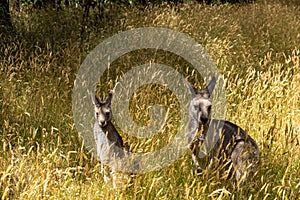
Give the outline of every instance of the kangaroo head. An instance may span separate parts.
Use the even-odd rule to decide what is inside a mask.
[[[216,80],[214,76],[212,79],[204,90],[199,90],[191,85],[189,84],[191,83],[186,82],[186,84],[193,95],[193,98],[190,103],[189,112],[190,117],[197,121],[197,123],[202,124],[206,124],[208,121],[210,117],[211,111],[211,107],[212,105],[210,97],[216,83]]]
[[[113,92],[111,91],[108,95],[105,101],[103,102],[98,99],[94,93],[91,94],[92,101],[94,105],[95,113],[95,118],[98,123],[100,127],[105,127],[112,118],[111,105],[112,98],[113,96]]]

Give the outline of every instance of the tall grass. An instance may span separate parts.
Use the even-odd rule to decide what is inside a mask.
[[[93,15],[84,41],[80,39],[80,10],[66,11],[24,10],[14,16],[15,34],[0,33],[1,40],[0,69],[0,126],[1,130],[0,165],[0,196],[4,199],[197,199],[296,199],[300,197],[299,151],[300,139],[300,71],[299,67],[300,49],[300,8],[296,4],[284,4],[276,1],[271,2],[258,1],[254,4],[240,5],[225,5],[211,6],[196,4],[187,4],[150,6],[143,10],[136,8],[115,8],[117,14],[112,18],[105,18],[102,23],[92,27]],[[171,165],[154,172],[135,176],[128,188],[119,191],[112,189],[110,183],[104,184],[99,164],[84,147],[83,142],[75,129],[71,111],[71,97],[74,79],[81,63],[89,51],[104,39],[124,30],[147,26],[165,27],[185,33],[200,43],[209,53],[225,78],[227,103],[227,118],[245,129],[258,141],[262,154],[262,161],[258,173],[246,184],[238,188],[230,181],[226,180],[216,171],[210,171],[197,176],[190,156],[188,152]],[[178,103],[174,95],[165,87],[154,85],[148,85],[141,88],[132,99],[131,114],[133,120],[146,124],[150,121],[146,108],[158,102],[170,109],[167,125],[154,139],[136,140],[120,130],[125,140],[129,142],[136,151],[151,151],[162,147],[176,131]],[[196,85],[200,87],[205,85],[199,74],[193,72],[193,68],[182,59],[166,52],[157,52],[155,58],[152,50],[144,50],[126,54],[111,65],[111,70],[99,84],[99,94],[103,97],[114,85],[120,76],[132,67],[144,63],[155,62],[164,63],[175,68]]]

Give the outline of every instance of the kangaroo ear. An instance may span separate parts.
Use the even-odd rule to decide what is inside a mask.
[[[213,91],[216,84],[216,78],[214,77],[212,77],[212,79],[204,90],[203,89],[200,93],[203,97],[210,98],[211,95]]]
[[[96,96],[94,92],[91,92],[91,99],[93,103],[95,106],[99,107],[101,104],[99,100]]]
[[[113,92],[114,94],[113,90],[111,90],[108,95],[105,101],[105,103],[110,105],[113,97]]]
[[[193,97],[197,96],[195,95],[198,94],[201,92],[199,90],[190,84],[187,80],[183,79],[184,84],[186,85],[192,94]]]

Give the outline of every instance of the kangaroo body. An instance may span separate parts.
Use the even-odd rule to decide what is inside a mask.
[[[214,88],[216,81],[214,77],[204,90],[200,91],[186,82],[186,84],[194,96],[190,103],[189,112],[188,131],[186,136],[189,143],[192,154],[192,158],[196,166],[197,172],[202,172],[202,170],[208,166],[210,169],[218,159],[219,164],[225,164],[225,169],[230,170],[230,174],[234,173],[237,181],[241,182],[247,177],[249,169],[254,169],[257,163],[259,156],[259,149],[254,139],[249,136],[242,128],[228,121],[215,119],[211,119],[211,105],[210,95]]]
[[[117,159],[120,159],[124,157],[124,149],[125,147],[123,143],[122,137],[120,136],[115,128],[111,122],[108,122],[106,126],[104,127],[100,127],[98,123],[99,122],[95,122],[94,127],[94,137],[96,142],[97,150],[97,155],[100,161],[105,164],[112,162]]]
[[[239,181],[246,178],[247,174],[247,171],[254,169],[259,157],[259,149],[254,139],[246,133],[243,129],[236,125],[228,121],[212,119],[207,122],[206,126],[202,128],[202,132],[198,133],[192,142],[190,146],[193,156],[194,161],[198,172],[200,172],[207,166],[211,169],[217,158],[219,165],[225,165],[225,170],[229,170],[229,176],[235,172],[236,180]],[[210,138],[207,142],[206,137],[210,136]],[[214,145],[207,144],[208,141]],[[212,125],[211,129],[207,128]],[[211,147],[208,149],[204,147]],[[233,168],[230,168],[232,164]]]
[[[112,117],[111,106],[111,101],[113,96],[113,92],[111,91],[105,101],[101,102],[94,94],[91,95],[95,110],[95,118],[96,120],[94,124],[94,137],[96,144],[97,153],[97,157],[101,164],[101,168],[104,174],[104,181],[108,183],[108,180],[112,178],[113,180],[114,187],[117,187],[117,174],[122,174],[117,171],[115,165],[115,161],[122,159],[128,151],[128,147],[124,145],[122,138],[114,126],[111,121]]]

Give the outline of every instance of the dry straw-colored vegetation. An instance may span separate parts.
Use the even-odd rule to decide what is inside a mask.
[[[1,133],[0,162],[0,196],[4,199],[300,199],[300,193],[300,70],[299,66],[300,54],[300,8],[296,1],[292,3],[281,3],[277,1],[258,1],[252,4],[211,6],[196,4],[188,4],[149,6],[145,10],[136,8],[112,8],[114,14],[106,13],[101,22],[92,17],[83,39],[80,36],[81,10],[39,11],[28,9],[13,15],[15,30],[14,34],[0,33],[1,40],[0,69],[0,129]],[[71,95],[76,73],[87,53],[104,39],[124,30],[148,26],[165,27],[185,33],[200,43],[209,53],[226,80],[227,118],[247,130],[257,141],[262,152],[261,163],[258,173],[239,189],[230,181],[224,180],[218,171],[211,171],[200,176],[195,175],[193,163],[188,152],[168,167],[146,174],[137,175],[126,189],[118,191],[111,188],[111,184],[104,184],[99,165],[85,148],[74,126],[72,115]],[[148,123],[147,107],[158,102],[168,107],[170,111],[167,126],[155,139],[136,141],[127,134],[122,133],[136,151],[150,151],[162,147],[176,129],[178,102],[166,87],[149,85],[140,89],[133,98],[131,117],[136,120],[141,119],[140,123]],[[177,69],[192,82],[199,86],[203,85],[201,78],[184,60],[165,52],[154,53],[150,50],[129,53],[112,64],[111,70],[99,84],[102,98],[112,88],[120,76],[131,67],[142,63],[162,62]]]

